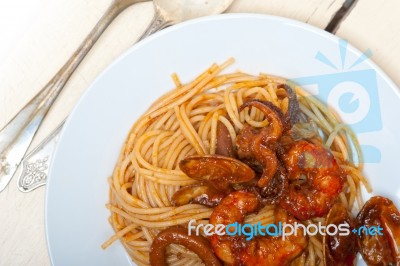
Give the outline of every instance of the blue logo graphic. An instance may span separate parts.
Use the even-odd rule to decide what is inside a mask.
[[[364,226],[362,226],[357,229],[354,228],[352,231],[353,234],[357,234],[358,236],[363,235],[370,236],[374,236],[378,235],[383,236],[383,228],[380,226],[368,226],[370,227]]]
[[[340,97],[339,101],[339,105],[341,108],[341,110],[347,113],[354,113],[359,107],[360,102],[359,99],[355,98],[353,93],[345,93]]]
[[[348,43],[344,40],[339,40],[338,47],[339,45],[340,64],[336,64],[320,51],[316,52],[315,59],[332,69],[334,73],[296,78],[290,81],[306,88],[311,87],[314,95],[335,110],[344,121],[358,135],[364,133],[376,132],[382,130],[382,122],[379,101],[377,79],[375,70],[370,68],[360,70],[361,64],[373,54],[368,50],[352,63],[347,62]],[[364,163],[379,163],[381,160],[381,154],[378,148],[364,143],[361,147],[363,152],[364,159]]]

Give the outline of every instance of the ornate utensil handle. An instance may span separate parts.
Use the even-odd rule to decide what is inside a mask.
[[[6,187],[16,170],[28,148],[34,136],[44,117],[66,83],[80,63],[111,22],[127,7],[135,3],[146,1],[144,0],[114,0],[110,6],[80,46],[66,63],[37,95],[22,109],[18,112],[15,116],[0,132],[0,192]]]
[[[63,121],[51,134],[47,137],[29,154],[23,159],[23,169],[18,179],[17,187],[23,192],[29,192],[40,186],[45,185],[48,176],[49,164],[58,140],[59,135],[63,127],[64,123]],[[138,41],[143,39],[156,32],[174,23],[167,19],[165,15],[155,5],[155,13],[152,21],[146,30],[141,36]]]
[[[28,192],[33,190],[41,186],[46,184],[49,169],[49,165],[51,157],[53,153],[61,131],[65,122],[64,120],[62,123],[33,150],[25,156],[22,162],[22,171],[20,176],[18,180],[17,186],[21,192]]]

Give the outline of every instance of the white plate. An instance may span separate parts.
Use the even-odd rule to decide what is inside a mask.
[[[82,98],[68,119],[59,142],[52,164],[46,192],[46,227],[48,246],[53,265],[127,265],[131,263],[121,244],[116,243],[103,252],[100,245],[114,233],[107,221],[109,214],[105,207],[108,200],[108,190],[107,179],[111,174],[123,142],[132,124],[156,98],[174,86],[169,74],[177,72],[183,81],[189,81],[214,62],[222,62],[233,56],[237,61],[230,70],[240,69],[255,74],[262,72],[293,78],[303,77],[302,82],[307,83],[307,87],[343,111],[346,119],[356,129],[361,143],[374,146],[375,155],[368,155],[365,171],[372,183],[375,193],[390,197],[399,206],[400,190],[400,180],[397,175],[399,143],[396,137],[400,136],[398,117],[400,113],[400,96],[397,88],[375,64],[368,60],[351,67],[362,54],[349,45],[339,45],[339,40],[334,36],[314,27],[296,21],[270,16],[242,14],[231,14],[190,21],[160,32],[133,47],[99,76]],[[359,99],[351,99],[352,95]]]

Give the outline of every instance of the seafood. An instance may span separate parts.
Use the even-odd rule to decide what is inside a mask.
[[[306,247],[308,242],[302,231],[298,229],[297,234],[292,234],[283,240],[281,236],[258,236],[247,241],[243,236],[225,236],[214,235],[210,237],[211,245],[215,254],[227,265],[285,265],[301,254]],[[236,222],[243,223],[245,216],[257,211],[260,207],[260,203],[258,197],[254,193],[241,191],[237,191],[230,194],[225,198],[221,202],[214,210],[210,218],[210,223],[214,225],[221,224],[226,225],[231,224]],[[275,222],[290,223],[297,221],[284,210],[278,207],[275,211]]]
[[[400,214],[391,200],[380,196],[376,196],[367,201],[359,213],[356,218],[360,232],[358,239],[358,246],[364,260],[370,265],[400,265]],[[371,233],[368,229],[371,226],[379,227],[383,229],[382,235],[377,232]],[[361,231],[360,227],[363,227]]]
[[[217,206],[221,200],[225,197],[225,193],[217,190],[211,186],[206,184],[200,184],[191,185],[183,187],[176,192],[174,194],[172,198],[172,203],[176,206],[180,206],[191,203],[196,203],[204,205],[204,206],[213,207]]]
[[[240,107],[240,111],[247,107],[252,106],[257,108],[262,111],[270,122],[268,126],[261,129],[254,128],[246,124],[239,133],[236,139],[236,143],[238,151],[238,157],[255,168],[262,170],[262,174],[258,182],[258,187],[263,187],[267,186],[275,174],[279,164],[275,151],[277,146],[277,142],[281,136],[284,129],[283,118],[282,112],[270,102],[265,102],[256,100],[252,100],[245,103]]]
[[[180,244],[194,251],[208,265],[318,265],[352,265],[359,250],[369,265],[400,265],[400,215],[389,200],[374,199],[367,203],[356,219],[352,219],[349,212],[362,203],[361,193],[363,186],[370,192],[370,187],[363,175],[361,149],[355,134],[330,107],[299,87],[290,87],[283,79],[263,74],[258,77],[239,72],[223,74],[221,66],[214,65],[189,84],[181,83],[175,73],[173,77],[177,88],[159,99],[134,125],[124,145],[110,181],[110,221],[116,233],[103,247],[119,237],[136,264],[147,265],[149,256],[152,265],[166,265],[166,257],[173,265],[197,265],[199,261],[180,247],[174,246]],[[385,236],[372,236],[364,232],[359,236],[353,232],[346,236],[324,234],[323,221],[327,232],[330,225],[348,224],[350,230],[377,225],[383,228]],[[194,222],[197,234],[206,235],[208,239],[189,235]],[[222,229],[221,225],[231,225],[225,236]],[[189,229],[173,227],[188,223]],[[161,228],[168,228],[154,237]],[[195,153],[200,156],[182,157]],[[322,142],[332,149],[324,149]],[[209,207],[190,205],[191,203],[204,205]],[[277,227],[279,236],[273,236]],[[171,254],[168,247],[172,243]]]
[[[240,106],[239,111],[242,111],[244,108],[253,106],[263,112],[269,122],[269,125],[259,130],[264,132],[260,135],[263,143],[266,144],[278,141],[284,130],[283,119],[284,116],[281,110],[270,102],[266,101],[255,100],[251,100],[246,102]]]
[[[300,220],[305,220],[316,217],[320,217],[326,215],[334,203],[336,198],[342,190],[345,178],[345,173],[340,167],[331,153],[320,145],[316,145],[306,141],[298,141],[291,146],[288,152],[282,155],[282,159],[288,172],[288,177],[290,182],[288,190],[283,196],[280,205],[295,217]],[[305,176],[305,180],[301,179]]]
[[[293,125],[298,123],[299,121],[299,115],[300,111],[296,93],[293,90],[288,84],[281,84],[281,85],[277,87],[285,89],[289,102],[288,106],[288,110],[284,116],[284,120],[285,130],[289,130]]]
[[[233,183],[234,184],[247,182],[255,178],[255,173],[249,166],[242,162],[233,158],[217,155],[206,155],[202,156],[191,156],[182,160],[179,165],[181,170],[188,176],[196,180],[207,182],[213,186],[218,190],[224,191],[229,190],[229,185]]]
[[[360,252],[365,262],[369,265],[400,265],[400,214],[391,200],[383,197],[377,196],[367,201],[357,216],[355,222],[351,217],[346,208],[341,204],[335,204],[328,214],[326,220],[326,224],[348,224],[350,232],[354,229],[358,231],[358,237],[356,234],[342,235],[332,235],[334,236],[325,235],[323,240],[324,250],[325,265],[355,265],[356,252]]]
[[[187,228],[179,227],[171,227],[160,232],[157,236],[153,241],[151,246],[150,259],[150,264],[154,266],[167,266],[166,255],[166,248],[171,244],[179,244],[183,246],[197,254],[203,261],[206,266],[220,266],[222,265],[218,259],[213,253],[209,243],[206,239],[201,236],[197,236],[193,234],[189,236]]]
[[[340,235],[341,234],[330,235],[326,233],[323,237],[323,242],[324,248],[323,253],[326,266],[350,266],[355,265],[356,256],[358,251],[356,237],[355,235],[351,233],[347,235],[346,234]],[[350,232],[355,228],[355,222],[344,205],[338,201],[332,208],[329,212],[326,218],[325,223],[326,226],[335,225],[338,227],[343,224],[343,225],[347,225]]]
[[[286,170],[285,171],[284,167],[279,167],[275,174],[274,178],[271,181],[266,187],[260,188],[260,195],[262,199],[263,204],[277,204],[280,200],[288,188],[288,182]]]
[[[318,129],[318,128],[315,122],[311,121],[310,122],[300,123],[298,123],[294,124],[290,130],[289,134],[291,139],[291,141],[296,141],[304,139],[308,139],[319,138]]]
[[[228,130],[224,124],[220,121],[219,120],[217,124],[217,128],[216,139],[217,137],[216,146],[216,150],[215,152],[216,154],[228,157],[235,157],[235,151],[233,145],[232,139]]]

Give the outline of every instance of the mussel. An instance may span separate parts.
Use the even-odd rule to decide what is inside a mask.
[[[209,185],[202,183],[198,183],[200,184],[196,184],[183,187],[176,192],[174,194],[172,198],[172,202],[174,206],[180,206],[191,203],[200,204],[210,207],[214,207],[218,205],[221,200],[226,196],[224,192],[216,190],[215,188]]]
[[[337,234],[333,235],[326,234],[323,238],[324,252],[324,259],[325,265],[355,265],[356,253],[360,252],[365,262],[369,265],[400,265],[400,214],[392,201],[384,197],[376,196],[367,201],[355,219],[353,219],[347,209],[340,203],[335,204],[328,214],[326,220],[326,226],[333,224],[337,226],[344,224],[348,226],[349,233],[341,235]]]
[[[357,216],[358,234],[358,243],[359,249],[366,263],[370,265],[400,265],[400,214],[392,201],[384,197],[376,196],[367,201]]]
[[[215,154],[233,158],[236,157],[236,153],[233,144],[232,138],[226,126],[220,121],[218,121],[217,126],[216,139],[217,137],[216,149]]]
[[[255,173],[249,166],[242,162],[233,158],[219,155],[206,155],[204,156],[191,156],[184,159],[180,162],[180,168],[187,176],[200,181],[200,183],[183,187],[176,192],[172,197],[172,201],[175,206],[179,206],[191,203],[196,203],[211,207],[216,207],[219,203],[233,188],[229,185],[241,184],[250,181],[255,178]]]
[[[188,176],[196,180],[203,181],[211,185],[217,189],[223,191],[228,189],[230,184],[234,184],[247,182],[255,178],[255,172],[246,164],[236,159],[229,157],[218,155],[205,155],[203,156],[191,156],[182,160],[179,165],[181,170]]]
[[[338,202],[332,207],[327,216],[325,222],[325,226],[329,227],[331,224],[333,228],[339,228],[339,226],[343,226],[347,227],[349,234],[342,234],[338,233],[330,235],[329,232],[329,228],[325,229],[326,231],[323,237],[323,242],[324,248],[323,252],[324,258],[324,262],[326,266],[348,266],[355,265],[356,261],[356,256],[358,251],[357,246],[356,236],[351,232],[355,227],[355,222],[351,215],[346,208],[342,203]]]

